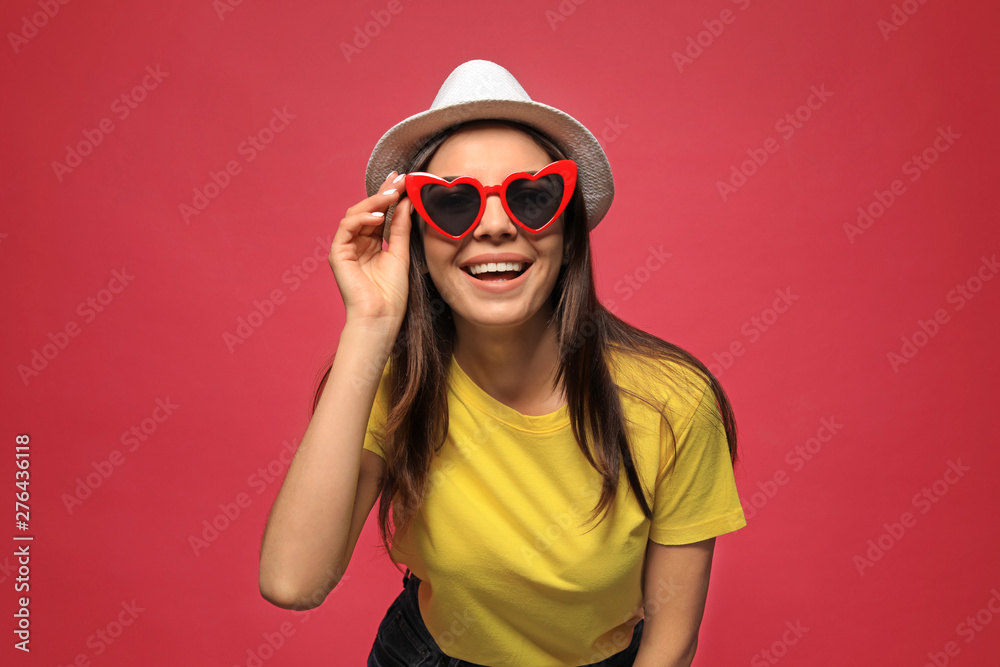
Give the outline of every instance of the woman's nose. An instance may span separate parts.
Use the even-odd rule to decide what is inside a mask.
[[[473,233],[476,238],[483,236],[491,236],[516,235],[517,231],[515,223],[510,219],[500,200],[500,195],[496,193],[489,193],[486,198],[486,206],[482,218]]]

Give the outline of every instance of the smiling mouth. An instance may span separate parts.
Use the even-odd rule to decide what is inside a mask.
[[[462,267],[462,270],[476,279],[489,282],[501,282],[511,280],[516,278],[523,274],[532,264],[527,264],[519,271],[484,271],[478,274],[472,274],[468,267]]]

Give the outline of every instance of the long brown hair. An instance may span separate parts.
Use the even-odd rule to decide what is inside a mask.
[[[598,300],[593,273],[589,234],[585,222],[582,196],[578,187],[564,213],[564,239],[569,261],[561,269],[550,298],[558,337],[560,364],[554,384],[564,383],[572,429],[584,457],[603,477],[600,499],[587,521],[612,508],[622,465],[631,489],[646,518],[653,517],[635,469],[620,395],[621,391],[653,405],[650,400],[613,382],[610,364],[612,348],[653,362],[652,371],[679,385],[686,379],[670,361],[691,370],[713,389],[733,465],[737,460],[737,431],[731,405],[719,381],[700,360],[682,348],[636,328],[614,315]],[[378,522],[381,542],[391,559],[395,537],[409,526],[423,499],[431,459],[444,442],[448,428],[447,377],[456,334],[451,310],[428,275],[421,272],[418,261],[423,259],[423,235],[411,232],[408,306],[389,359],[389,406],[385,428],[373,428],[385,454],[386,468],[380,483]],[[472,121],[450,127],[431,138],[411,160],[402,173],[424,170],[438,147],[447,137],[473,123],[502,123],[530,135],[555,161],[567,157],[561,148],[535,129],[514,121]],[[333,364],[330,360],[316,390],[313,403],[314,412]],[[669,418],[662,416],[674,440]],[[412,229],[419,230],[415,211]]]

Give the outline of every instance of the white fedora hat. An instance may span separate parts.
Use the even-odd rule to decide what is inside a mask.
[[[390,171],[402,172],[413,155],[430,139],[444,129],[471,120],[500,119],[516,121],[533,127],[548,137],[566,153],[566,157],[578,164],[578,183],[585,205],[588,232],[593,229],[608,211],[614,196],[613,178],[608,160],[600,143],[585,126],[561,110],[532,100],[513,76],[502,66],[486,60],[470,60],[456,67],[443,83],[429,110],[414,115],[397,124],[384,134],[374,148],[366,169],[366,186],[368,197],[375,194]],[[383,235],[388,237],[394,205],[387,212]]]

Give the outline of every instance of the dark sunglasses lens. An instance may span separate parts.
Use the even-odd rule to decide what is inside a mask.
[[[563,198],[564,190],[564,182],[562,176],[557,174],[549,174],[536,180],[524,179],[519,179],[511,183],[507,189],[507,203],[512,213],[523,223],[531,229],[540,229],[554,217]]]
[[[457,236],[466,231],[475,219],[480,207],[480,194],[474,186],[464,183],[449,187],[437,184],[428,184],[421,187],[420,194],[421,200],[425,209],[433,222],[447,233]]]

